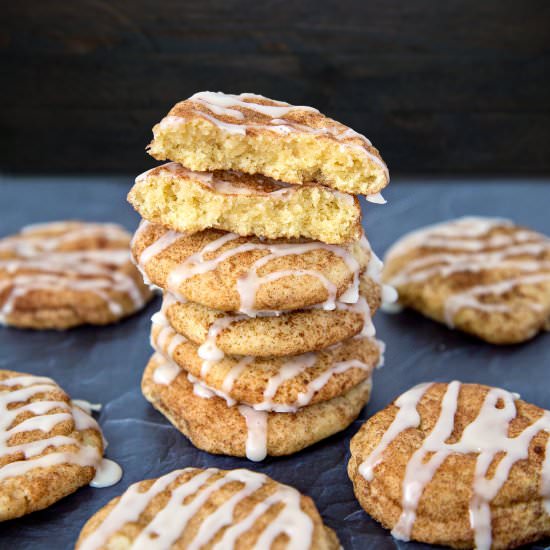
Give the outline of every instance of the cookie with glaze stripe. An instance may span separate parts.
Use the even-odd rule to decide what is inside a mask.
[[[305,550],[337,550],[340,546],[335,533],[325,526],[312,500],[291,487],[277,482],[263,474],[243,469],[226,471],[215,468],[201,469],[189,467],[168,473],[160,478],[142,481],[132,485],[120,496],[115,498],[90,518],[82,530],[76,545],[76,550],[105,550],[114,548],[121,550],[139,547],[151,550],[169,548],[235,549],[242,550],[257,548],[280,550],[287,548],[299,548]]]
[[[154,323],[151,332],[151,346],[172,363],[169,367],[165,379],[167,383],[182,370],[188,372],[190,380],[199,382],[231,404],[236,402],[249,405],[256,409],[280,412],[292,412],[302,407],[329,400],[345,393],[371,376],[372,372],[382,359],[383,345],[373,338],[365,337],[353,338],[320,351],[282,357],[224,356],[209,361],[200,356],[201,348],[183,338],[168,325]]]
[[[417,310],[431,318],[495,344],[509,344],[522,342],[534,337],[539,331],[550,329],[550,239],[544,235],[500,218],[465,217],[420,229],[402,237],[386,254],[383,280],[398,290],[400,304]]]
[[[347,467],[356,496],[364,509],[400,540],[412,540],[461,548],[476,548],[480,550],[516,548],[550,535],[550,412],[521,400],[518,395],[501,389],[475,384],[454,383],[427,383],[412,388],[366,422],[351,441],[351,458]]]
[[[189,381],[186,371],[177,371],[174,378],[170,374],[171,364],[158,353],[152,356],[145,370],[142,381],[142,391],[147,400],[158,410],[198,448],[214,454],[247,457],[251,460],[263,460],[267,455],[276,456],[293,454],[348,427],[356,418],[369,399],[372,385],[370,378],[340,396],[330,400],[301,408],[294,413],[275,413],[255,410],[245,405],[228,406],[226,400],[215,395],[202,385]]]
[[[298,309],[320,304],[327,309],[334,309],[337,300],[353,304],[358,300],[360,275],[370,264],[367,274],[376,281],[380,271],[380,261],[374,257],[365,238],[350,245],[330,245],[316,241],[264,240],[254,237],[241,237],[236,234],[209,229],[189,235],[185,235],[148,222],[142,222],[135,235],[131,247],[134,259],[147,279],[164,290],[177,296],[213,309],[245,313],[252,316],[265,311],[281,311]]]
[[[115,476],[107,484],[118,482],[120,471],[114,464],[103,460],[104,445],[101,430],[93,418],[64,392],[52,379],[8,370],[0,370],[0,521],[16,518],[47,507],[93,481],[95,476],[101,472],[101,478]],[[97,484],[103,481],[96,477]]]
[[[381,296],[381,287],[368,277],[362,277],[360,283],[360,296],[357,304],[347,304],[337,301],[335,310],[329,311],[319,308],[291,311],[276,315],[264,315],[255,317],[223,312],[205,307],[195,303],[179,301],[170,294],[165,294],[162,307],[162,312],[174,330],[198,345],[208,348],[215,354],[223,353],[231,355],[252,355],[260,357],[294,355],[323,349],[358,335],[373,336],[375,332],[372,318],[380,304]]]
[[[151,291],[144,285],[139,273],[132,263],[129,251],[130,235],[121,227],[115,224],[69,221],[33,225],[23,228],[18,234],[0,239],[0,323],[21,328],[44,329],[66,329],[82,324],[105,324],[112,323],[141,309],[151,298]]]
[[[148,171],[138,177],[128,196],[128,200],[143,218],[183,233],[193,233],[210,227],[236,233],[242,236],[254,235],[268,239],[291,238],[308,238],[331,244],[341,244],[351,242],[361,237],[361,207],[356,197],[317,184],[290,185],[257,174],[250,175],[232,171],[193,172],[176,163],[169,163]]]
[[[153,128],[154,139],[149,146],[149,152],[156,160],[170,160],[180,163],[189,169],[198,171],[235,170],[251,174],[261,174],[285,182],[295,184],[320,183],[347,193],[369,195],[379,193],[389,182],[388,170],[378,151],[365,136],[307,106],[297,106],[249,93],[237,95],[207,92],[200,92],[174,106],[165,118]]]

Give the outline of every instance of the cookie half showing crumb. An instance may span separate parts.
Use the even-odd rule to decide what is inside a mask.
[[[263,460],[267,456],[277,456],[293,454],[348,427],[356,418],[369,399],[372,385],[370,378],[340,396],[330,400],[301,408],[294,413],[282,413],[259,411],[245,405],[229,406],[225,399],[217,396],[200,384],[189,380],[186,371],[173,372],[173,365],[157,352],[151,358],[145,370],[142,382],[142,390],[145,397],[158,410],[198,448],[214,454],[245,457],[255,461]]]
[[[367,138],[344,125],[327,117],[312,107],[291,105],[287,103],[248,93],[237,95],[207,92],[200,92],[174,106],[163,120],[153,128],[154,138],[149,147],[149,152],[155,159],[175,161],[194,171],[235,170],[250,174],[261,174],[287,183],[298,184],[318,183],[347,193],[369,195],[379,193],[389,182],[388,170],[378,151]]]
[[[368,277],[362,276],[360,283],[360,296],[357,304],[347,304],[337,300],[335,310],[329,311],[315,307],[307,309],[254,317],[224,312],[212,309],[190,302],[181,302],[167,292],[164,296],[161,312],[155,317],[164,322],[164,317],[174,330],[202,348],[205,357],[219,357],[223,354],[236,355],[251,355],[261,357],[294,355],[323,349],[358,335],[374,337],[375,331],[372,318],[380,304],[381,294],[380,286]]]
[[[0,370],[0,521],[16,518],[47,507],[75,491],[80,487],[94,482],[94,478],[100,486],[116,483],[120,476],[120,468],[103,458],[104,446],[100,428],[92,417],[68,397],[66,393],[50,378],[4,370]]]
[[[334,245],[308,240],[265,240],[255,237],[241,237],[235,234],[212,229],[186,235],[143,221],[132,240],[132,253],[145,278],[164,290],[177,296],[213,309],[244,313],[252,316],[267,311],[293,310],[320,304],[326,309],[335,309],[337,300],[347,303],[356,303],[358,299],[360,276],[367,266],[372,255],[369,245],[365,238],[348,245]]]
[[[170,163],[150,170],[138,177],[127,198],[143,218],[183,233],[193,233],[210,227],[232,232],[242,236],[254,235],[271,239],[304,237],[332,244],[347,243],[361,238],[361,211],[358,199],[350,195],[319,185],[289,185],[258,175],[250,175],[232,171],[193,172],[176,163]]]
[[[465,217],[417,230],[401,238],[386,254],[383,280],[398,290],[400,304],[413,308],[431,318],[495,344],[510,344],[526,341],[541,331],[550,329],[550,238],[517,225],[510,221],[496,218]]]
[[[143,307],[152,296],[132,262],[129,250],[130,234],[116,224],[64,221],[27,226],[16,235],[0,239],[0,323],[22,328],[41,329],[66,329],[83,324],[106,324],[115,322]]]
[[[244,469],[230,470],[189,468],[173,471],[159,478],[142,481],[132,485],[120,496],[112,500],[89,519],[83,528],[76,544],[76,550],[96,550],[142,548],[197,548],[250,550],[254,548],[271,549],[296,548],[307,550],[338,550],[340,545],[335,533],[325,526],[313,501],[293,488],[275,481],[263,474]]]
[[[501,389],[474,384],[455,383],[429,383],[416,386],[402,395],[390,405],[370,418],[352,439],[348,472],[354,486],[355,494],[363,508],[400,540],[411,540],[460,548],[476,548],[480,550],[516,548],[550,535],[550,412],[520,400],[518,395]]]
[[[372,338],[353,338],[324,350],[283,357],[226,356],[215,360],[207,360],[200,356],[201,348],[183,338],[169,326],[154,323],[151,332],[151,346],[177,367],[170,365],[164,371],[166,376],[163,380],[167,383],[183,369],[189,374],[189,379],[226,400],[230,406],[237,402],[251,406],[257,410],[280,412],[296,412],[299,408],[329,400],[346,392],[370,377],[374,369],[381,361],[382,351],[380,343]],[[160,370],[157,379],[161,380]]]

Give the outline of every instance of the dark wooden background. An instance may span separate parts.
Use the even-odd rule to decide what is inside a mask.
[[[119,172],[136,174],[154,163],[144,152],[152,127],[176,101],[200,90],[251,91],[301,104],[309,104],[365,133],[377,145],[394,173],[440,173],[541,174],[550,172],[550,0],[277,0],[204,0],[200,1],[90,0],[2,0],[0,20],[1,122],[0,157],[2,171],[27,173],[54,172]]]

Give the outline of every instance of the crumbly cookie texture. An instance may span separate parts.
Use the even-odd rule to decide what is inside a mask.
[[[253,317],[219,311],[190,302],[183,302],[166,293],[164,297],[162,310],[171,326],[178,332],[196,344],[215,346],[225,354],[234,355],[250,355],[261,357],[295,355],[323,349],[348,339],[359,334],[374,335],[373,317],[380,304],[381,298],[381,287],[368,277],[364,276],[360,282],[360,297],[356,304],[338,304],[335,310],[329,311],[319,308],[292,311],[278,315],[268,315]]]
[[[240,237],[236,234],[208,229],[188,236],[145,221],[140,226],[132,241],[132,252],[136,262],[149,280],[159,287],[180,297],[213,309],[239,312],[254,315],[259,311],[271,310],[293,310],[324,303],[333,308],[336,300],[342,300],[348,294],[347,302],[353,302],[358,294],[360,277],[371,257],[370,248],[365,238],[348,245],[330,245],[316,241],[264,240],[257,237]]]
[[[12,519],[45,508],[90,482],[101,464],[103,452],[103,439],[97,423],[85,412],[72,402],[65,392],[51,379],[7,370],[0,370],[0,521]]]
[[[145,397],[158,410],[198,448],[214,454],[248,457],[254,460],[261,460],[267,455],[276,456],[293,454],[348,427],[358,415],[369,399],[371,388],[370,378],[344,394],[328,401],[301,408],[294,413],[279,413],[256,411],[249,407],[240,405],[229,406],[225,400],[212,394],[205,393],[189,380],[184,370],[168,381],[164,372],[155,373],[166,365],[168,361],[158,354],[153,355],[146,368],[142,381],[142,390]]]
[[[193,172],[176,163],[170,163],[150,170],[138,177],[128,196],[128,200],[143,218],[184,233],[191,233],[210,228],[220,229],[236,233],[242,236],[254,235],[268,239],[305,237],[332,244],[340,244],[357,240],[361,235],[361,211],[358,199],[347,194],[319,185],[289,185],[258,175],[250,175],[231,171]]]
[[[427,316],[495,344],[513,344],[533,338],[539,331],[550,329],[550,238],[519,226],[508,220],[493,218],[465,217],[420,229],[401,238],[386,254],[383,280],[398,290],[400,304],[416,309]]]
[[[152,296],[150,290],[144,285],[139,273],[132,263],[129,251],[130,235],[121,227],[115,224],[65,221],[26,226],[18,234],[0,239],[0,323],[22,328],[39,329],[65,329],[84,324],[106,324],[115,322],[143,307]]]
[[[235,170],[251,174],[260,174],[292,184],[305,184],[314,182],[352,194],[376,194],[389,183],[388,170],[378,151],[368,139],[342,124],[327,117],[311,107],[294,106],[253,94],[236,95],[207,92],[200,92],[174,106],[163,120],[153,128],[154,138],[149,147],[149,152],[155,159],[179,162],[187,168],[198,171]]]
[[[112,500],[89,519],[82,530],[76,545],[77,550],[129,549],[135,547],[169,547],[182,548],[191,545],[197,548],[236,548],[243,550],[258,548],[281,550],[290,546],[306,550],[337,550],[340,546],[336,534],[324,525],[313,501],[293,488],[279,483],[263,474],[243,469],[226,471],[215,468],[201,469],[190,467],[168,473],[160,478],[142,481],[132,485],[120,496]]]
[[[421,384],[404,393],[390,405],[370,418],[352,439],[348,472],[354,486],[355,495],[366,512],[389,529],[396,538],[450,546],[455,548],[508,549],[524,545],[550,535],[550,455],[549,450],[550,412],[520,400],[518,395],[498,388],[454,382]]]

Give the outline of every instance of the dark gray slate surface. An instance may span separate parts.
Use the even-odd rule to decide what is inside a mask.
[[[86,519],[131,483],[187,466],[247,467],[294,486],[313,497],[328,525],[336,529],[346,550],[421,549],[426,545],[398,543],[359,508],[346,473],[349,439],[367,417],[378,411],[404,390],[421,381],[454,379],[498,385],[520,393],[526,400],[549,409],[550,335],[546,334],[525,345],[502,348],[493,347],[439,325],[408,311],[395,317],[379,313],[375,319],[379,337],[387,342],[386,366],[375,373],[373,397],[360,419],[348,430],[294,456],[253,463],[243,459],[212,456],[197,450],[142,398],[139,388],[140,375],[151,352],[148,344],[149,318],[159,305],[158,297],[146,310],[117,325],[103,328],[85,327],[62,333],[22,331],[0,327],[0,368],[52,376],[74,397],[104,403],[98,419],[110,443],[107,455],[124,466],[124,477],[118,485],[104,489],[84,488],[46,510],[0,525],[0,549],[70,549]],[[550,183],[522,181],[504,182],[461,181],[462,185],[414,182],[394,182],[385,195],[389,200],[388,206],[367,205],[365,218],[369,238],[379,255],[402,233],[425,224],[466,214],[505,215],[550,235]],[[124,201],[130,180],[36,180],[0,178],[0,235],[7,235],[26,223],[69,218],[116,221],[133,230],[139,220]],[[542,550],[544,543],[531,547]]]

